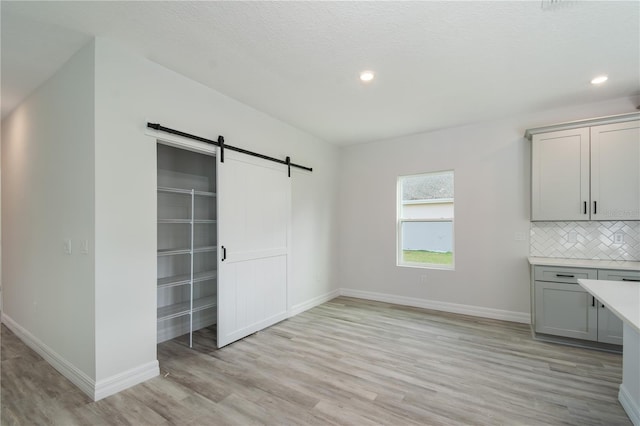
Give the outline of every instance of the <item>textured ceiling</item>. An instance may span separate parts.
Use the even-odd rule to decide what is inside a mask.
[[[99,2],[1,2],[2,112],[3,116],[64,63],[78,49],[95,36],[111,38],[146,57],[255,108],[328,141],[339,144],[363,142],[485,120],[518,113],[640,94],[640,1],[613,2],[537,1],[457,2]],[[373,69],[378,77],[367,86],[358,80],[360,70]],[[608,74],[611,80],[598,88],[588,83],[599,72]]]

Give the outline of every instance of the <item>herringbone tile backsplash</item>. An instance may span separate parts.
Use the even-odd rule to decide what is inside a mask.
[[[640,221],[613,221],[607,222],[589,221],[587,222],[532,222],[530,233],[530,255],[544,257],[609,260],[621,260],[640,261]]]

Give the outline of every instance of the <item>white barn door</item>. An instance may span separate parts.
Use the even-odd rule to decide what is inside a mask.
[[[282,320],[287,317],[289,242],[291,185],[286,166],[247,155],[225,150],[223,164],[218,154],[218,179],[217,183],[218,203],[218,297],[217,344],[219,348]]]

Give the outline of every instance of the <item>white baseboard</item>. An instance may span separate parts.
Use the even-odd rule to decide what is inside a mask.
[[[293,305],[289,311],[289,317],[292,317],[312,308],[320,305],[339,296],[341,290],[337,289],[322,295],[318,296],[305,302],[299,304]]]
[[[156,360],[150,362],[110,377],[106,379],[98,381],[95,386],[93,397],[94,401],[97,401],[150,379],[159,375],[159,362]]]
[[[529,324],[530,324],[530,313],[509,311],[483,307],[422,299],[409,297],[344,288],[340,288],[340,295],[344,296],[384,302],[401,305],[461,314],[479,317]]]
[[[629,417],[634,426],[640,426],[640,401],[634,401],[631,395],[623,383],[620,385],[618,398],[625,411]]]
[[[47,361],[53,367],[92,399],[96,401],[132,386],[159,375],[159,367],[157,359],[148,363],[103,380],[97,383],[85,373],[76,367],[21,326],[2,311],[1,321],[23,342]]]
[[[2,315],[2,322],[25,344],[41,356],[52,366],[65,377],[91,398],[94,398],[95,381],[82,371],[73,365],[25,329],[3,312]]]

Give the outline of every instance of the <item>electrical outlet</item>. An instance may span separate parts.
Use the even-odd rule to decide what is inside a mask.
[[[85,240],[81,240],[80,249],[81,253],[84,254],[88,254],[89,252],[89,245],[88,240],[84,239]]]
[[[620,244],[624,243],[624,233],[620,232],[618,232],[614,234],[614,243],[616,244]]]
[[[572,243],[576,243],[577,241],[577,232],[575,231],[570,231],[568,234],[567,239],[568,237],[568,242]]]

